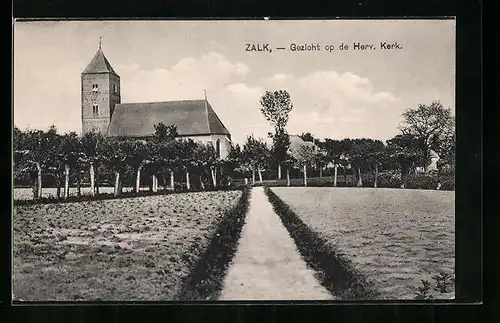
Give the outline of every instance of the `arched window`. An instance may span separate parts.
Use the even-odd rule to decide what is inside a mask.
[[[221,154],[220,139],[217,139],[216,144],[216,153],[218,158],[220,158]]]

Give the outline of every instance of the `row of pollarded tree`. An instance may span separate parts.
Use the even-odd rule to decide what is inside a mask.
[[[121,195],[124,176],[131,168],[136,176],[135,190],[139,191],[141,172],[145,166],[152,175],[150,188],[155,192],[158,188],[158,176],[170,178],[170,187],[175,190],[174,173],[184,173],[186,188],[190,189],[193,182],[203,189],[206,184],[216,186],[221,183],[221,172],[228,173],[236,169],[251,171],[253,184],[257,174],[262,182],[262,171],[276,166],[280,180],[283,166],[286,170],[288,186],[290,182],[289,167],[302,167],[304,175],[304,185],[307,185],[307,169],[312,166],[321,171],[329,164],[335,164],[335,174],[338,167],[354,166],[357,176],[357,185],[362,186],[361,172],[369,168],[374,168],[377,175],[379,167],[400,167],[403,187],[409,173],[418,166],[425,166],[428,161],[428,153],[431,148],[439,153],[445,163],[454,166],[454,119],[448,109],[444,109],[438,101],[428,105],[419,105],[417,109],[409,109],[403,114],[402,133],[387,141],[386,146],[380,141],[368,139],[353,139],[316,141],[323,151],[318,154],[308,147],[304,147],[297,152],[289,153],[290,141],[285,128],[292,105],[290,97],[286,91],[266,92],[261,101],[263,113],[274,127],[274,133],[269,133],[274,142],[270,148],[261,140],[249,136],[242,148],[237,145],[231,148],[228,158],[220,160],[213,146],[178,138],[175,126],[156,125],[154,136],[143,140],[123,140],[103,137],[92,132],[79,136],[74,132],[60,135],[53,126],[47,131],[14,129],[14,177],[25,174],[31,179],[35,199],[42,196],[42,172],[49,173],[57,180],[57,196],[61,195],[60,184],[64,183],[63,197],[69,197],[69,180],[71,171],[77,174],[77,190],[79,194],[81,169],[88,169],[92,196],[99,193],[99,183],[95,182],[96,175],[104,168],[114,174],[115,195]]]
[[[155,126],[155,133],[152,137],[142,140],[107,138],[97,133],[89,133],[79,136],[74,132],[59,134],[54,126],[47,131],[37,130],[22,131],[14,127],[14,178],[26,175],[30,178],[33,189],[34,198],[39,199],[42,195],[42,173],[49,174],[55,179],[57,190],[57,196],[69,197],[70,173],[76,173],[77,195],[81,195],[81,171],[87,169],[90,182],[90,191],[92,195],[99,194],[99,183],[95,181],[100,172],[112,172],[114,179],[114,195],[121,195],[123,188],[124,176],[132,171],[135,175],[134,191],[138,192],[140,188],[141,171],[146,167],[151,177],[150,187],[152,191],[158,191],[158,177],[169,178],[171,189],[175,189],[174,180],[174,173],[183,173],[186,187],[189,191],[192,184],[202,188],[208,185],[215,187],[221,184],[222,166],[227,167],[234,164],[220,159],[213,145],[195,142],[189,139],[179,138],[175,126],[166,126],[161,123]]]

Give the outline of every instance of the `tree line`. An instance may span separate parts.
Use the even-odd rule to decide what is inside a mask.
[[[438,168],[454,174],[455,156],[455,140],[454,119],[449,109],[445,109],[438,100],[428,105],[422,104],[403,113],[400,128],[401,133],[384,143],[379,140],[364,138],[338,140],[329,138],[318,139],[310,131],[299,136],[305,141],[312,141],[315,145],[304,145],[294,152],[290,146],[290,137],[286,129],[289,114],[293,107],[290,95],[284,90],[267,92],[261,98],[261,111],[274,130],[268,133],[273,142],[270,147],[261,139],[248,136],[242,146],[232,143],[228,155],[223,160],[214,146],[210,143],[204,144],[179,136],[175,125],[156,124],[154,136],[141,139],[125,139],[105,137],[98,133],[91,132],[80,135],[74,132],[59,134],[54,126],[46,130],[23,130],[13,127],[14,178],[29,178],[35,200],[42,197],[42,174],[52,177],[55,183],[58,197],[68,198],[71,178],[76,182],[77,194],[81,194],[82,178],[88,179],[91,195],[99,194],[99,186],[112,179],[115,197],[122,193],[124,181],[133,182],[134,191],[140,191],[142,171],[147,173],[149,189],[154,192],[158,191],[159,181],[171,190],[177,190],[175,177],[182,179],[182,187],[187,190],[212,188],[230,185],[231,178],[241,178],[250,175],[253,185],[258,175],[259,183],[263,181],[263,172],[276,169],[278,181],[285,171],[287,185],[290,185],[290,171],[300,169],[307,187],[307,170],[317,170],[321,178],[324,170],[333,168],[334,187],[336,186],[338,170],[342,171],[346,179],[348,172],[355,178],[356,186],[363,186],[362,173],[370,172],[374,174],[374,186],[377,187],[377,177],[380,170],[400,170],[401,187],[405,187],[409,177],[419,167],[425,169],[430,163],[430,151],[436,151],[440,157]]]
[[[91,195],[99,194],[100,182],[110,174],[114,182],[114,193],[116,197],[122,193],[125,176],[134,176],[135,182],[134,191],[139,192],[141,183],[141,172],[145,169],[150,176],[149,189],[156,193],[160,179],[173,190],[175,191],[174,174],[182,174],[185,189],[191,190],[193,184],[198,189],[203,189],[208,186],[215,187],[224,184],[223,169],[232,164],[223,162],[212,143],[206,144],[179,136],[175,125],[167,126],[161,123],[155,126],[154,136],[139,140],[135,140],[105,137],[98,133],[90,132],[80,136],[74,132],[59,134],[53,125],[48,131],[38,130],[30,130],[22,131],[14,126],[13,140],[14,160],[14,178],[27,177],[32,185],[34,198],[39,199],[42,195],[42,174],[47,175],[54,179],[57,189],[57,197],[69,197],[70,173],[76,179],[77,195],[81,195],[82,177],[89,178]]]
[[[374,186],[377,187],[377,176],[380,168],[387,170],[400,169],[401,187],[405,189],[410,175],[415,173],[419,167],[425,172],[430,165],[433,151],[439,156],[438,169],[449,174],[454,174],[455,164],[455,118],[451,113],[450,109],[444,108],[439,101],[434,101],[430,104],[419,104],[415,109],[409,108],[402,115],[402,120],[399,127],[400,133],[384,143],[381,141],[368,138],[335,140],[330,138],[317,139],[310,131],[299,136],[305,141],[311,141],[321,149],[315,150],[313,145],[305,145],[295,152],[290,150],[290,139],[286,129],[289,114],[293,107],[290,95],[284,89],[272,92],[266,91],[261,100],[261,112],[270,123],[274,131],[268,134],[273,142],[272,146],[266,154],[272,158],[266,164],[263,160],[259,164],[260,168],[268,166],[277,168],[277,178],[281,180],[281,166],[285,166],[287,170],[287,185],[290,185],[289,171],[290,167],[301,167],[304,179],[304,185],[307,186],[307,169],[311,167],[318,170],[321,178],[323,169],[330,165],[334,167],[334,186],[336,186],[338,168],[342,169],[346,175],[349,170],[356,179],[356,186],[363,186],[361,173],[369,171],[374,173]],[[246,143],[256,146],[252,137]]]

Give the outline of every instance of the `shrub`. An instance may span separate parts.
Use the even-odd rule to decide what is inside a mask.
[[[103,200],[127,198],[151,196],[185,193],[190,192],[222,191],[228,191],[241,190],[241,186],[232,186],[228,187],[209,187],[203,190],[199,189],[194,189],[188,190],[185,188],[174,191],[168,190],[163,190],[156,192],[149,191],[129,192],[124,192],[116,198],[113,193],[102,193],[94,195],[69,196],[66,200],[62,197],[58,198],[55,196],[44,197],[34,200],[33,199],[27,200],[14,200],[14,204],[19,206],[24,205],[44,204],[77,202],[90,201],[96,201]]]
[[[367,278],[355,269],[353,265],[343,254],[339,252],[317,233],[313,231],[295,214],[293,210],[274,193],[269,187],[265,186],[265,192],[274,210],[280,218],[285,227],[294,241],[301,255],[309,266],[319,273],[320,282],[328,291],[334,295],[338,295],[341,299],[373,299],[377,297],[378,293],[374,288],[373,283],[367,281]]]
[[[190,273],[186,278],[177,296],[177,300],[212,300],[217,298],[222,288],[222,284],[230,263],[233,258],[236,251],[242,228],[244,224],[249,205],[250,190],[250,186],[245,186],[241,197],[236,206],[224,214],[224,218],[211,237],[210,242],[205,252],[194,265]]]

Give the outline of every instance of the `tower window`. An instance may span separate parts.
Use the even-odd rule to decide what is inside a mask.
[[[95,103],[93,106],[93,114],[94,116],[99,114],[98,107],[97,103],[96,105]]]
[[[117,85],[116,84],[112,85],[114,86],[114,93],[115,93],[119,92],[117,90]]]
[[[96,84],[92,84],[92,90],[93,92],[97,92],[98,90],[98,85]]]

